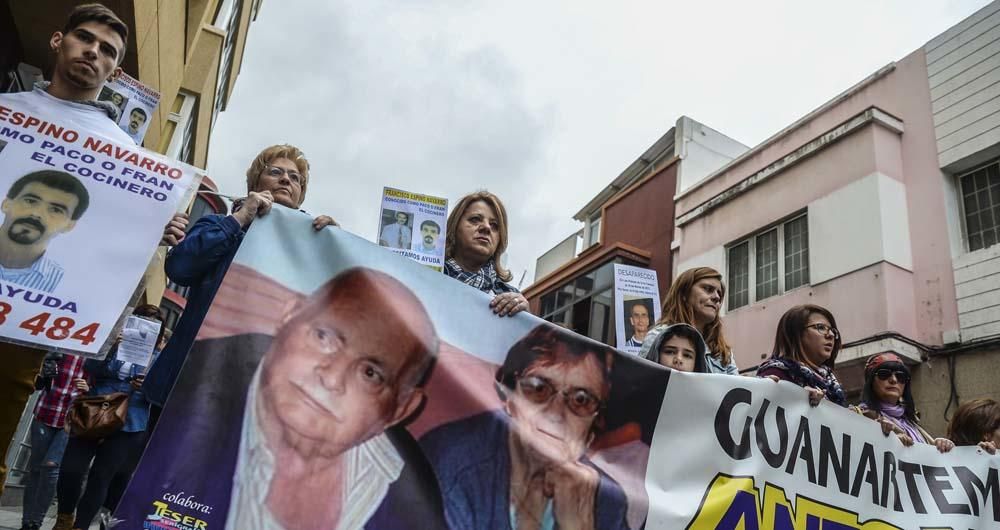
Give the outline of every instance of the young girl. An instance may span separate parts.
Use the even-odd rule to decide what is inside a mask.
[[[670,368],[681,371],[707,373],[708,369],[705,358],[707,347],[704,340],[695,328],[689,325],[681,323],[668,326],[657,336],[646,354],[645,358]]]

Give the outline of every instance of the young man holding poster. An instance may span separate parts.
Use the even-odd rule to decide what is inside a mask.
[[[135,143],[115,124],[119,113],[112,103],[95,101],[105,82],[121,73],[120,65],[125,53],[129,30],[126,24],[109,9],[99,4],[79,5],[72,11],[63,29],[52,34],[49,45],[56,58],[50,83],[37,85],[30,93],[0,94],[0,113],[9,104],[19,104],[57,114],[81,130],[103,135],[117,142],[129,145]],[[33,390],[33,381],[46,351],[10,344],[2,344],[0,348],[0,441],[0,455],[5,454],[25,405]],[[7,470],[0,459],[0,492],[2,492]]]

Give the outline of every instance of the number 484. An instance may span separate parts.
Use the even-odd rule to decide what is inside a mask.
[[[20,323],[18,327],[27,330],[33,337],[44,333],[45,338],[58,341],[67,339],[79,341],[83,346],[87,346],[96,340],[96,334],[100,324],[95,322],[74,330],[76,323],[72,317],[57,317],[48,325],[52,315],[48,311],[29,318]],[[5,302],[0,302],[0,324],[4,323],[12,309],[11,305]]]

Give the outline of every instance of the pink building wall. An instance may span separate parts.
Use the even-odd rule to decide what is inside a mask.
[[[769,352],[778,317],[793,305],[810,302],[830,307],[838,318],[847,342],[885,331],[896,331],[927,344],[942,345],[942,333],[959,329],[946,211],[946,186],[951,185],[938,166],[925,55],[922,48],[897,62],[891,71],[843,98],[751,155],[679,196],[675,206],[679,217],[872,106],[901,119],[905,131],[901,134],[876,124],[868,124],[714,210],[681,226],[678,264],[735,241],[802,209],[809,203],[876,172],[904,183],[913,271],[884,262],[853,271],[811,287],[804,287],[739,308],[726,316],[727,334],[736,347],[740,367],[757,365],[761,354]],[[810,234],[810,249],[825,244]]]

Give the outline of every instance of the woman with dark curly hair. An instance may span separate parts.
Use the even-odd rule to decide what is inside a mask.
[[[611,373],[616,353],[610,348],[550,324],[543,324],[533,329],[510,349],[503,365],[497,370],[495,386],[504,407],[437,427],[421,438],[421,445],[438,476],[449,526],[456,530],[485,530],[531,528],[626,529],[627,500],[621,487],[586,458],[586,450],[604,427],[604,412],[611,390]]]

